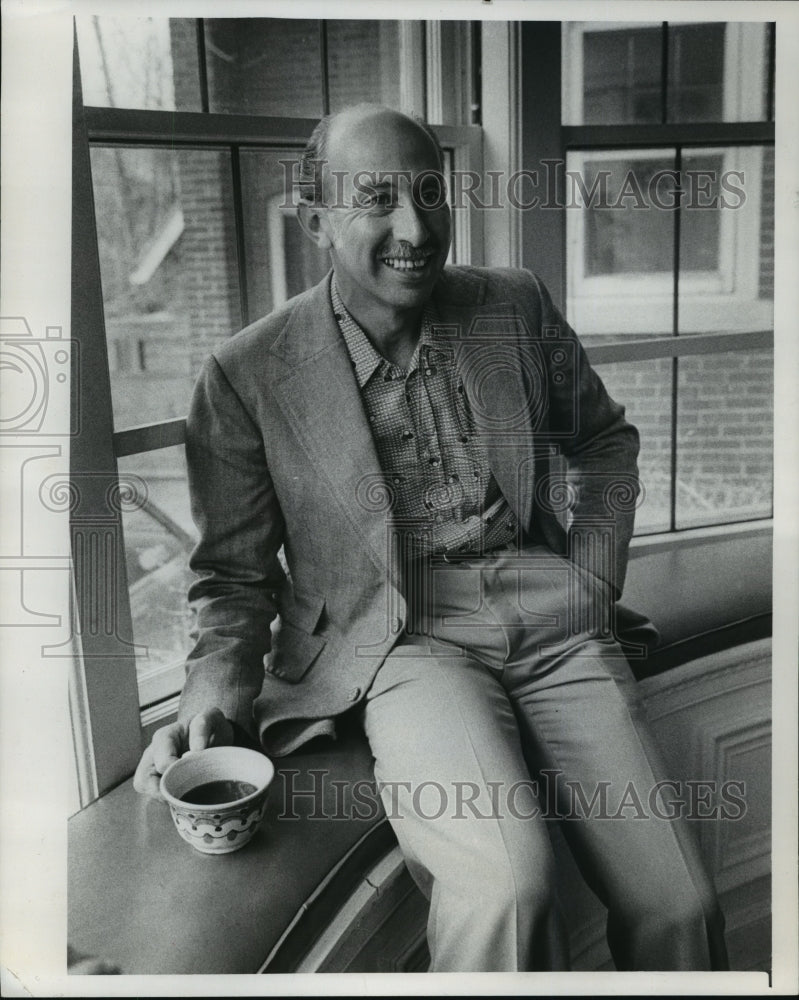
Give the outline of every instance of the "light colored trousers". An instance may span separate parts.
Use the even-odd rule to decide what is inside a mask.
[[[608,909],[608,942],[617,970],[697,970],[727,967],[722,918],[712,883],[685,820],[669,819],[669,806],[656,794],[658,781],[667,777],[648,731],[630,668],[614,638],[602,635],[602,609],[609,609],[609,587],[541,547],[531,547],[522,554],[507,551],[468,562],[435,564],[425,585],[415,587],[416,623],[379,669],[364,705],[363,718],[385,807],[412,876],[430,901],[428,936],[432,971],[520,971],[569,969],[568,942],[555,904],[553,855],[543,813],[563,815],[562,827],[583,876]],[[531,779],[544,769],[548,794],[536,796]]]

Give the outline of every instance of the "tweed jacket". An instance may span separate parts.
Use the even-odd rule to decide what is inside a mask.
[[[187,456],[193,515],[200,535],[190,563],[197,577],[188,594],[196,615],[195,645],[189,656],[179,720],[216,705],[274,755],[286,754],[316,733],[334,733],[334,718],[358,703],[404,627],[406,611],[385,485],[349,355],[332,311],[328,277],[231,339],[204,363],[195,389],[187,425]],[[621,594],[637,493],[638,436],[591,367],[578,340],[535,275],[523,270],[447,267],[434,289],[437,343],[451,351],[496,480],[520,524],[521,541],[537,541],[579,563],[608,584],[616,598]],[[611,550],[584,543],[586,526],[604,525]]]

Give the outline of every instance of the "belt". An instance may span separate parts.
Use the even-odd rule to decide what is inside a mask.
[[[425,558],[441,558],[449,562],[481,555],[504,548],[517,539],[518,521],[504,498],[501,497],[480,515],[473,515],[462,521],[452,521],[436,526],[432,540],[426,544],[421,537],[415,547],[412,541],[409,547],[409,553],[412,559]]]

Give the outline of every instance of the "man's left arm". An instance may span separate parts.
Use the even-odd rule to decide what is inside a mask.
[[[626,571],[628,549],[633,530],[635,509],[640,491],[637,462],[639,439],[637,429],[625,419],[625,408],[610,397],[574,332],[557,309],[543,283],[535,277],[541,312],[541,329],[558,329],[557,341],[566,354],[565,365],[555,366],[547,361],[549,428],[567,464],[567,480],[572,499],[570,514],[570,552],[573,559],[610,583],[616,598],[621,595]],[[607,557],[597,544],[603,536],[603,525],[613,527],[614,550]]]

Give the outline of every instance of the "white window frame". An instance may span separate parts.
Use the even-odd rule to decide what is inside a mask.
[[[763,117],[764,82],[767,69],[763,41],[764,22],[741,22],[727,21],[725,35],[723,91],[723,121],[754,121]],[[607,22],[567,22],[563,24],[563,73],[561,83],[562,93],[563,123],[570,125],[582,125],[584,110],[583,63],[583,39],[586,34],[631,29],[660,28],[662,21],[611,21]],[[670,26],[700,23],[719,23],[699,18],[693,21],[683,20],[668,21]],[[739,74],[735,69],[740,65],[744,70]]]
[[[772,325],[772,301],[758,299],[760,258],[746,249],[759,246],[763,148],[759,146],[684,148],[683,158],[699,155],[723,155],[723,171],[743,171],[746,207],[720,210],[719,268],[700,272],[679,271],[679,311],[681,332],[724,329],[730,331],[764,328]],[[567,255],[567,310],[576,329],[595,334],[671,333],[674,277],[672,268],[656,273],[621,272],[611,275],[586,275],[585,270],[586,223],[585,204],[576,186],[570,192],[576,206],[566,209]],[[576,170],[585,178],[587,164],[596,160],[628,162],[662,159],[666,170],[673,167],[675,150],[667,148],[573,151],[568,157],[568,170]]]

